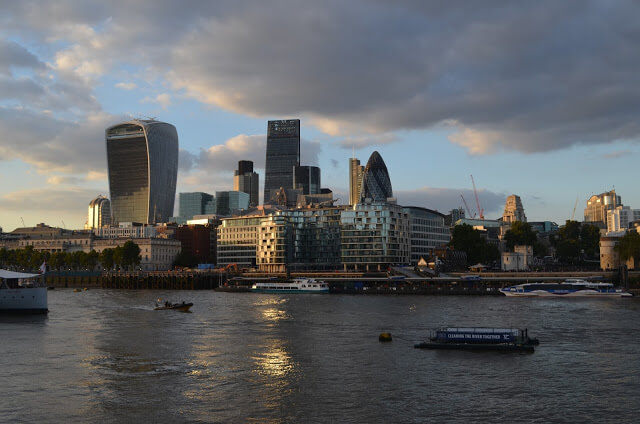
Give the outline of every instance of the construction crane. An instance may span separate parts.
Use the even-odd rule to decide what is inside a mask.
[[[474,218],[475,216],[475,214],[472,214],[471,211],[470,211],[466,201],[462,195],[461,193],[460,197],[461,196],[466,211],[469,216],[469,218]]]
[[[574,204],[573,213],[572,211],[571,221],[574,221],[575,213],[577,205],[579,198],[577,195],[576,200]]]
[[[476,203],[477,208],[480,219],[484,220],[484,212],[482,208],[481,209],[480,204],[473,175],[471,175],[471,179],[472,181],[473,187]]]

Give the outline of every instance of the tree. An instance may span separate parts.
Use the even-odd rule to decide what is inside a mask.
[[[185,251],[181,251],[176,257],[173,263],[174,267],[178,266],[179,267],[189,267],[191,268],[197,266],[198,262],[198,258],[194,255]]]
[[[123,252],[123,250],[121,246],[116,246],[113,250],[113,259],[114,265],[119,268],[122,264]]]
[[[627,261],[628,259],[633,258],[634,260],[634,265],[637,264],[640,259],[640,234],[635,231],[628,233],[621,237],[614,249],[617,251],[620,257],[623,261]]]
[[[58,270],[65,267],[66,263],[65,260],[67,255],[63,252],[55,252],[53,253],[52,253],[49,259],[49,265],[51,269],[56,269]]]
[[[512,223],[511,227],[505,234],[504,238],[507,243],[507,248],[512,251],[515,245],[525,245],[534,246],[537,241],[537,237],[536,232],[532,230],[531,225],[525,222],[517,221]]]
[[[600,231],[598,227],[594,225],[586,223],[582,224],[576,221],[567,220],[564,226],[560,228],[556,237],[553,241],[556,250],[556,254],[561,261],[574,264],[582,261],[586,257],[599,257],[599,247]]]
[[[474,230],[472,226],[465,224],[454,226],[452,234],[452,238],[449,244],[455,250],[466,252],[467,258],[467,262],[473,264],[480,262],[490,262],[499,259],[499,251],[496,245],[488,243],[478,230]]]
[[[580,234],[581,244],[581,248],[587,257],[599,257],[599,252],[600,230],[597,226],[590,224],[583,224],[581,228]]]
[[[101,265],[104,270],[109,270],[113,269],[114,265],[114,249],[109,248],[105,248],[99,255],[99,261]]]
[[[137,244],[130,240],[122,246],[122,258],[121,262],[122,266],[127,269],[131,269],[136,266],[140,264],[141,258],[140,254],[141,250]]]
[[[92,250],[88,253],[87,258],[87,265],[89,269],[94,270],[97,264],[99,259],[99,254],[94,250]]]

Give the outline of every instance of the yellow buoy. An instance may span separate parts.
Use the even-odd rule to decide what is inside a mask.
[[[392,337],[390,333],[386,332],[379,334],[379,341],[382,342],[388,342],[392,341]]]
[[[72,291],[74,292],[80,292],[81,290],[77,288]]]

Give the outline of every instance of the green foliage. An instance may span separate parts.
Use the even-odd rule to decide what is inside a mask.
[[[121,264],[125,269],[132,269],[136,266],[140,264],[141,259],[140,255],[141,251],[138,245],[129,239],[122,247],[122,251]]]
[[[112,270],[115,264],[114,259],[114,249],[109,248],[105,248],[99,255],[99,261],[101,265],[104,270]]]
[[[634,260],[634,264],[640,260],[640,235],[637,231],[632,231],[621,237],[618,243],[615,247],[615,249],[618,253],[620,257],[623,261],[627,261],[628,259],[633,258]]]
[[[176,257],[173,263],[174,267],[178,266],[179,267],[187,267],[192,268],[198,265],[198,258],[194,255],[187,252],[181,251]]]
[[[507,244],[507,248],[512,251],[515,245],[525,245],[534,246],[537,241],[537,237],[536,232],[532,230],[531,225],[525,222],[517,221],[512,223],[511,227],[505,234],[504,238]]]
[[[499,250],[496,246],[487,242],[479,230],[474,230],[472,226],[465,224],[454,226],[452,234],[452,238],[449,244],[454,250],[463,251],[467,254],[467,264],[474,264],[480,262],[488,263],[499,259]]]
[[[567,220],[564,226],[560,228],[553,242],[556,249],[556,255],[562,262],[575,264],[585,258],[599,258],[599,247],[600,231],[598,227],[590,224]]]

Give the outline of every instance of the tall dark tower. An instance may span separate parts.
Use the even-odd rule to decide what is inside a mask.
[[[105,132],[109,183],[113,222],[136,222],[151,224],[166,222],[173,214],[177,179],[178,159],[178,137],[176,129],[173,125],[153,120],[133,120],[107,128]]]
[[[251,161],[242,160],[238,162],[238,168],[234,173],[234,190],[243,192],[249,194],[250,198],[249,201],[249,206],[254,207],[259,205],[259,175],[253,171],[253,162]]]
[[[368,198],[376,202],[386,202],[387,198],[393,197],[393,195],[391,183],[387,168],[382,158],[378,152],[374,151],[371,155],[364,171],[361,190],[361,202]]]
[[[268,121],[267,143],[266,152],[264,193],[264,203],[269,203],[273,194],[277,193],[280,188],[289,189],[293,188],[293,168],[300,165],[300,119],[292,119],[290,120],[282,120]]]

